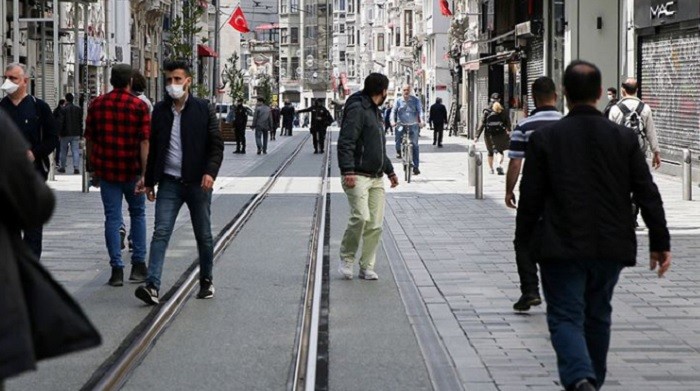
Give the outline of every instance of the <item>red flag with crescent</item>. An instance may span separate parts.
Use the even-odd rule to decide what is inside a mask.
[[[238,31],[244,33],[250,32],[245,16],[239,5],[233,13],[229,19],[228,24]]]
[[[449,8],[449,4],[447,0],[440,0],[440,6],[442,15],[447,16],[451,16],[453,15]]]

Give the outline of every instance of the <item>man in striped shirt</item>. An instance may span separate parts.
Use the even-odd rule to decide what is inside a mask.
[[[557,97],[555,84],[551,78],[544,76],[535,80],[532,85],[531,90],[536,109],[516,126],[511,135],[509,150],[509,164],[506,179],[506,188],[505,203],[510,208],[516,208],[516,199],[514,193],[514,189],[518,179],[525,154],[529,137],[534,131],[560,119],[562,115],[555,108]],[[517,267],[521,285],[521,298],[514,304],[513,308],[518,311],[526,311],[542,302],[539,292],[539,283],[536,264],[530,258],[528,249],[520,246],[516,241],[515,246]]]

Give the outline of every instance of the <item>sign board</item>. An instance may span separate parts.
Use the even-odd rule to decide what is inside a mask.
[[[635,24],[637,28],[653,27],[698,19],[700,19],[700,8],[697,0],[635,0],[634,15]]]

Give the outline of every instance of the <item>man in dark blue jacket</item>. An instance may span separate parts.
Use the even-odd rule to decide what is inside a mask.
[[[164,64],[166,87],[169,97],[156,104],[153,111],[150,144],[145,180],[145,191],[149,201],[156,200],[154,186],[158,185],[154,231],[150,249],[148,275],[145,285],[139,287],[135,293],[138,298],[150,305],[158,304],[162,270],[166,250],[180,209],[183,203],[188,205],[199,254],[200,272],[200,289],[197,297],[201,299],[211,298],[215,295],[212,279],[213,257],[213,240],[211,232],[211,201],[213,184],[222,163],[224,147],[214,109],[204,100],[191,96],[189,92],[192,80],[189,66],[185,62],[175,61]]]
[[[635,265],[637,247],[634,222],[629,213],[631,206],[630,193],[640,208],[649,232],[650,269],[657,269],[661,278],[671,265],[670,239],[661,198],[633,132],[608,120],[595,107],[602,93],[601,73],[595,65],[582,61],[573,61],[565,70],[563,85],[570,112],[566,117],[533,133],[529,138],[520,191],[521,197],[517,212],[515,245],[530,246],[532,259],[539,260],[544,295],[547,303],[547,320],[553,346],[556,353],[561,384],[568,390],[593,391],[602,387],[606,374],[606,360],[610,337],[612,294],[623,267]]]
[[[435,103],[430,107],[429,116],[429,122],[433,128],[434,134],[433,145],[437,145],[440,149],[443,147],[442,143],[443,139],[444,127],[448,119],[447,115],[447,111],[445,107],[442,103],[442,99],[438,97]]]

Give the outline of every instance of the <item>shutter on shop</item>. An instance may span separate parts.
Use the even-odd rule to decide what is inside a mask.
[[[683,148],[690,148],[696,155],[700,150],[700,90],[697,85],[700,78],[700,31],[681,31],[675,30],[642,39],[642,58],[641,75],[642,99],[653,109],[653,116],[663,157],[670,157],[674,160],[680,160]]]
[[[36,66],[35,89],[35,96],[39,98],[44,100],[49,106],[53,110],[57,105],[55,93],[57,87],[54,78],[54,65],[48,62],[45,66],[46,77],[45,88],[45,95],[46,96],[42,97],[42,81],[41,66]]]
[[[478,72],[477,77],[477,97],[476,102],[477,116],[478,120],[477,121],[481,121],[482,117],[482,112],[487,106],[489,101],[488,84],[488,65],[481,65]]]
[[[528,106],[528,112],[532,112],[535,108],[534,101],[531,94],[531,87],[533,82],[538,78],[544,75],[544,54],[543,47],[544,43],[542,37],[535,37],[530,42],[530,50],[527,62],[527,86],[524,88],[527,88]]]

